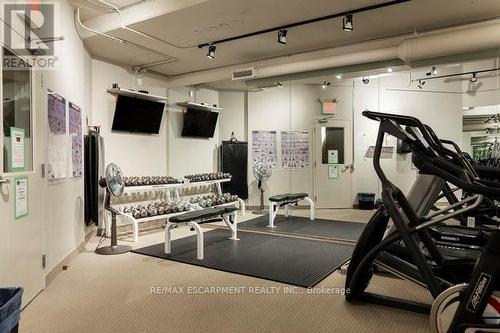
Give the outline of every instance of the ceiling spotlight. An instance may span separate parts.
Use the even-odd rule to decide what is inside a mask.
[[[417,87],[420,89],[423,89],[424,84],[425,86],[425,81],[419,80],[418,81]]]
[[[322,89],[325,89],[331,85],[331,82],[324,81],[322,85]]]
[[[335,77],[340,80],[341,78],[342,80],[342,74],[337,74]]]
[[[426,73],[426,76],[437,76],[438,74],[437,68],[434,66],[432,66],[430,71]]]
[[[285,29],[280,29],[278,32],[278,43],[283,44],[287,44],[286,36],[287,34],[287,30]]]
[[[477,76],[476,78],[476,73],[472,73],[472,79],[471,77],[470,82],[474,83],[478,81]]]
[[[353,16],[352,14],[348,14],[343,17],[343,23],[342,30],[345,31],[353,31]]]
[[[216,46],[212,44],[209,44],[208,47],[207,57],[211,59],[214,59],[215,58]]]
[[[386,71],[390,73],[394,72],[393,71],[392,67],[388,66],[390,67],[387,67]]]
[[[363,77],[362,80],[363,85],[364,84],[368,84],[370,82],[369,77]]]

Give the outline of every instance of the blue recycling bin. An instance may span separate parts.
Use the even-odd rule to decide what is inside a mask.
[[[23,288],[19,287],[17,288],[0,288],[0,333],[9,333],[18,331],[18,326],[20,319],[21,305],[21,301],[23,292]]]
[[[358,208],[364,210],[370,210],[374,209],[375,195],[375,193],[365,192],[361,192],[359,193],[358,194]]]

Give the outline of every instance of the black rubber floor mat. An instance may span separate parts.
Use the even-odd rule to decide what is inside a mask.
[[[308,218],[304,217],[277,215],[274,221],[275,228],[267,228],[269,216],[264,215],[250,220],[238,223],[238,229],[243,230],[249,230],[280,234],[287,234],[299,236],[349,241],[356,242],[361,234],[366,224],[362,223],[322,219],[317,218],[312,221]]]
[[[229,240],[230,232],[224,229],[215,229],[204,233],[205,247],[205,259],[200,261],[196,259],[196,235],[179,239],[172,242],[172,252],[169,256],[164,253],[164,242],[135,250],[131,252],[156,257],[223,271],[275,281],[306,288],[314,286],[337,269],[350,258],[354,246],[349,244],[341,244],[329,242],[309,240],[287,237],[247,232],[238,232],[239,241]]]

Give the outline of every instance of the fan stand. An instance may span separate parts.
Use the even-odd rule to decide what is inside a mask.
[[[265,192],[262,186],[262,180],[258,180],[258,188],[260,191],[260,209],[256,211],[254,211],[251,213],[258,214],[263,214],[265,213],[264,208],[264,192]]]
[[[106,189],[105,209],[111,212],[111,245],[98,248],[95,251],[96,254],[103,255],[111,255],[122,254],[131,251],[132,247],[127,245],[117,245],[117,232],[116,219],[117,211],[110,206],[110,198],[111,196],[108,189]]]

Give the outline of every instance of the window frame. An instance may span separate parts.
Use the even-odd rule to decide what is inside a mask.
[[[36,143],[37,139],[36,135],[37,133],[37,124],[35,115],[34,104],[35,106],[34,100],[36,96],[34,84],[34,71],[32,66],[30,66],[29,74],[30,94],[30,133],[32,157],[31,169],[22,171],[5,171],[3,166],[5,157],[3,152],[4,142],[4,137],[3,132],[0,138],[0,145],[2,148],[2,154],[0,154],[0,166],[1,164],[0,176],[12,178],[11,177],[32,175],[36,173],[35,169],[35,165],[37,165]],[[16,56],[28,62],[27,58],[20,55],[3,43],[0,43],[1,51],[0,49],[0,54],[2,61],[0,61],[0,100],[1,104],[0,111],[0,122],[2,130],[3,131],[3,89],[3,68],[4,50],[7,50]]]

